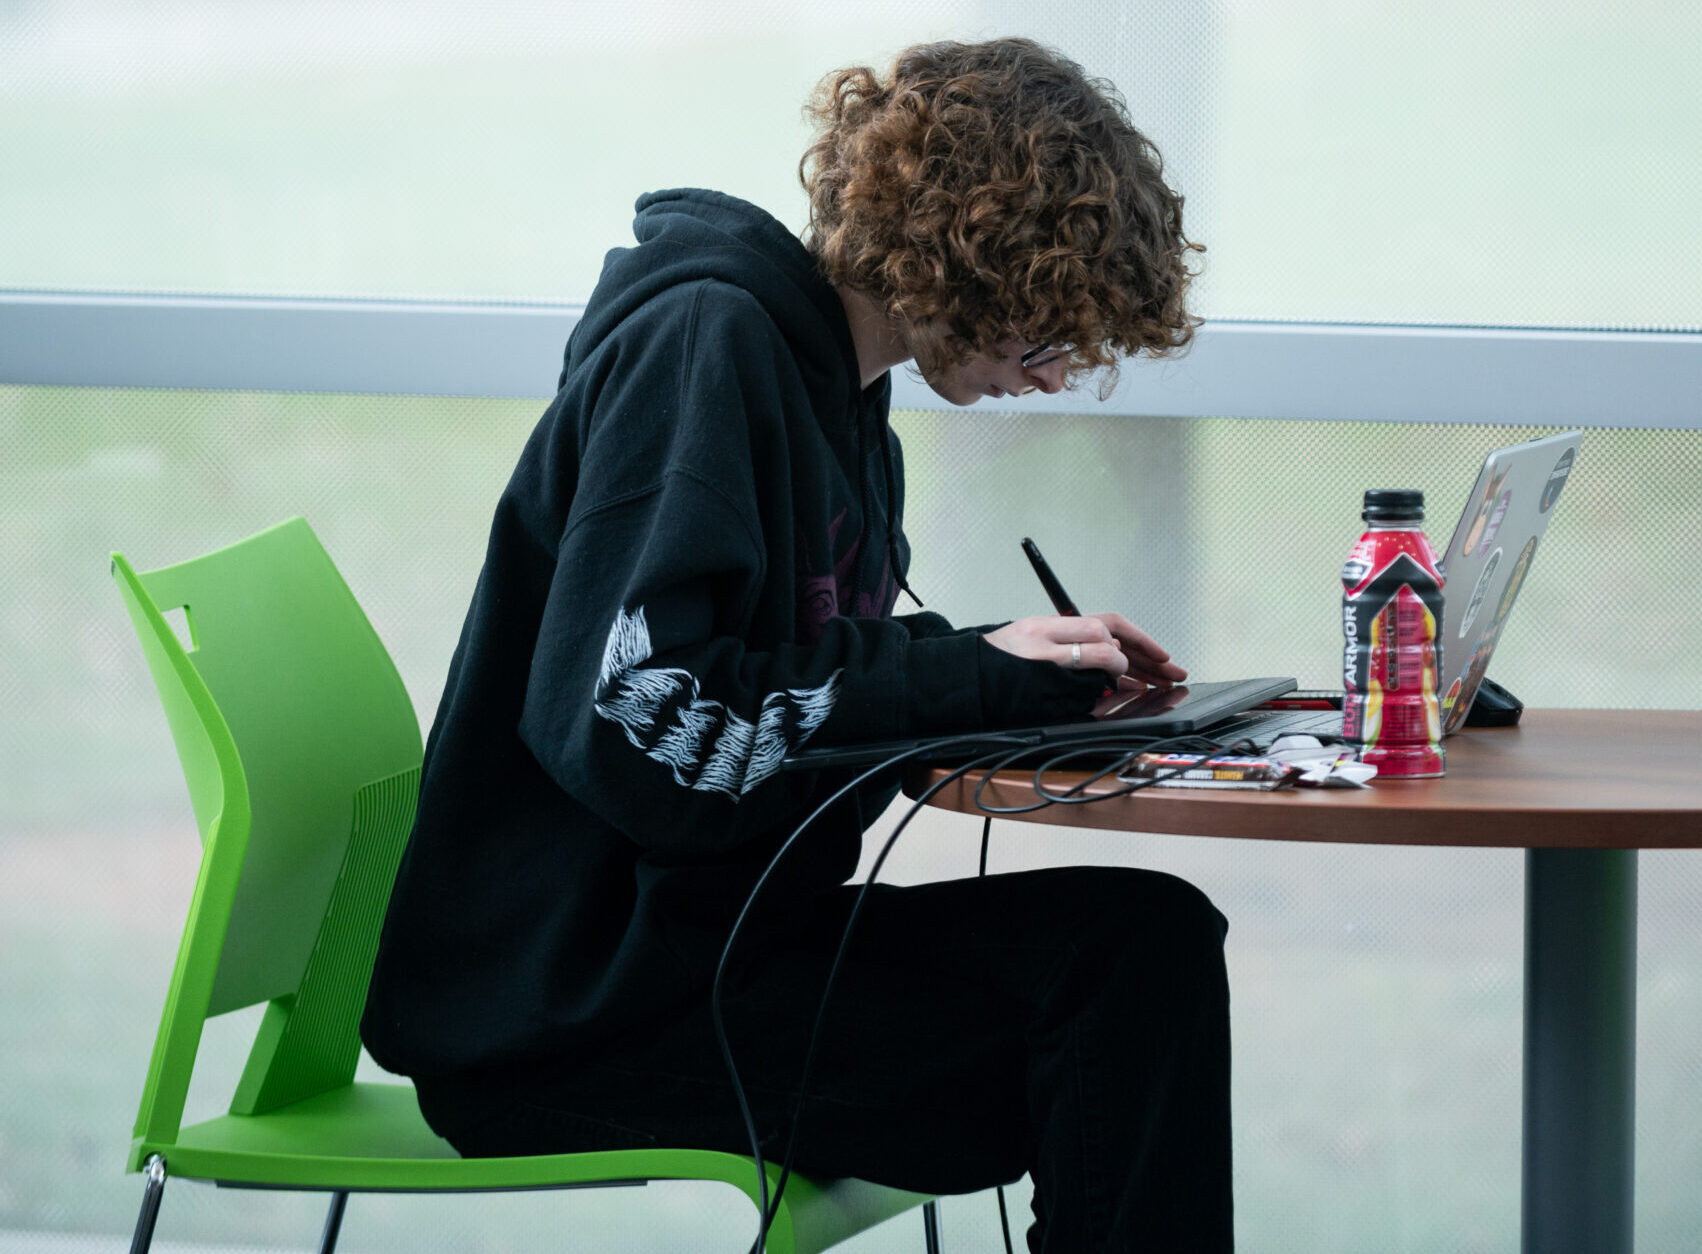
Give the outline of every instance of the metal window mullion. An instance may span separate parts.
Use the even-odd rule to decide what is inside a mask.
[[[1150,416],[1668,428],[1702,428],[1702,333],[1215,321],[1203,325],[1191,350],[1177,359],[1125,362],[1117,389],[1101,404],[1089,387],[1071,394],[983,400],[980,410]],[[0,384],[546,398],[554,391],[563,345],[583,310],[577,305],[147,296],[84,293],[0,292]],[[940,400],[907,369],[894,373],[895,407],[940,409]]]

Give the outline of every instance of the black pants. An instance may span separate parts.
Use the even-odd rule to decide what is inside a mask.
[[[871,892],[831,997],[799,1125],[796,1165],[812,1174],[855,1177],[932,1193],[972,1192],[1032,1175],[1036,1221],[1027,1238],[1032,1251],[1228,1251],[1232,1246],[1228,991],[1222,947],[1226,921],[1200,891],[1168,874],[1124,869],[1065,868],[909,887],[878,886]],[[467,1088],[421,1087],[426,1108],[464,1155],[530,1154],[658,1145],[750,1152],[706,1005],[669,1030],[629,1042],[598,1064],[525,1068]],[[767,1157],[783,1157],[810,1026],[854,888],[846,888],[799,934],[761,939],[724,1000],[724,1019]]]

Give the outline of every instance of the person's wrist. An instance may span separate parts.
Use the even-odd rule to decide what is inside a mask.
[[[966,632],[911,641],[906,661],[908,720],[912,735],[929,735],[979,731],[983,724],[980,698],[980,650],[988,647],[980,637]]]
[[[1048,660],[1036,660],[1007,652],[983,638],[979,656],[980,666],[979,687],[983,726],[989,730],[1066,721],[1087,716],[1107,685],[1109,677],[1097,670],[1072,671]]]

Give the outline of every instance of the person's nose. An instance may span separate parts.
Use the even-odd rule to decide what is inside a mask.
[[[1046,394],[1053,394],[1063,390],[1067,363],[1062,357],[1042,365],[1027,367],[1022,371],[1028,386],[1034,387]]]

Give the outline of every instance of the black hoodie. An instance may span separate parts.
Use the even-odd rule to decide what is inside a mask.
[[[889,618],[905,568],[899,443],[887,428],[888,379],[863,390],[844,307],[801,243],[762,210],[718,193],[672,190],[638,201],[637,247],[613,250],[568,347],[558,393],[534,432],[496,509],[485,560],[427,747],[418,817],[393,891],[363,1023],[364,1042],[380,1065],[416,1077],[453,1076],[530,1060],[587,1058],[625,1032],[659,1030],[685,998],[704,995],[730,923],[771,853],[836,781],[775,768],[797,746],[901,737],[1071,716],[1086,708],[1102,681],[1007,655],[931,613]],[[844,803],[791,855],[770,897],[783,915],[853,874],[862,830],[891,796],[891,787]]]

